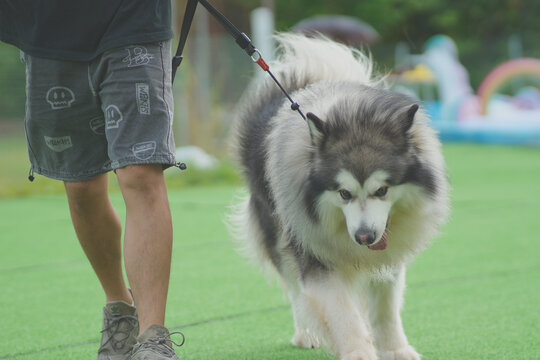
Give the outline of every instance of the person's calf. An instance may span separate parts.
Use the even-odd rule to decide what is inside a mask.
[[[135,165],[116,170],[126,205],[126,223],[124,249],[126,271],[138,309],[141,334],[152,324],[163,325],[169,280],[172,245],[172,223],[166,188],[161,165]]]
[[[107,301],[121,301],[130,302],[131,298],[124,281],[122,267],[121,238],[121,222],[108,196],[108,175],[104,174],[89,180],[73,182],[64,182],[72,220],[77,237],[104,290]]]

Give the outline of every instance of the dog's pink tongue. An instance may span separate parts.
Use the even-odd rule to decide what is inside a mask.
[[[382,236],[381,239],[375,244],[367,247],[371,250],[383,250],[387,248],[388,242],[388,235],[386,231],[385,231]]]

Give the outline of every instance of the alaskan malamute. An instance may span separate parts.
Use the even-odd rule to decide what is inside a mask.
[[[384,80],[373,77],[371,59],[355,50],[325,39],[312,39],[297,35],[283,34],[278,36],[281,54],[271,68],[307,114],[307,121],[291,110],[288,102],[274,83],[268,81],[248,91],[242,101],[234,129],[234,148],[249,188],[249,195],[232,211],[231,222],[235,237],[244,242],[261,263],[268,263],[279,273],[291,302],[296,331],[292,339],[293,345],[310,348],[326,345],[339,359],[354,360],[390,359],[409,360],[421,358],[405,337],[400,315],[405,285],[405,266],[429,243],[448,215],[448,186],[441,146],[422,109],[412,98],[385,89]]]

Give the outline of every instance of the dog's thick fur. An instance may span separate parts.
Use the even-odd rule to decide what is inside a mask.
[[[281,34],[278,38],[281,54],[271,68],[308,115],[307,123],[293,110],[276,85],[269,81],[250,89],[242,101],[234,128],[234,149],[249,188],[249,195],[235,208],[230,221],[235,237],[245,243],[260,262],[270,264],[280,275],[292,304],[296,332],[291,340],[294,345],[308,348],[327,345],[336,356],[343,360],[401,359],[420,359],[419,355],[409,344],[403,330],[400,314],[405,286],[405,265],[423,250],[445,220],[448,212],[448,186],[440,144],[424,113],[412,99],[385,89],[382,80],[373,77],[371,60],[359,52],[325,39],[310,39],[299,35]]]

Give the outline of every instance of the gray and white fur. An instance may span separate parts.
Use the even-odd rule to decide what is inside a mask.
[[[307,122],[290,109],[290,103],[270,80],[249,89],[241,102],[233,131],[234,151],[246,180],[249,192],[234,208],[229,221],[234,235],[261,264],[268,264],[278,272],[291,301],[296,331],[292,339],[293,345],[309,348],[325,345],[342,360],[403,359],[419,359],[420,355],[409,344],[403,330],[400,314],[405,286],[405,267],[433,238],[449,214],[448,186],[441,146],[422,109],[409,97],[385,89],[383,81],[373,76],[371,59],[357,51],[326,39],[311,39],[298,35],[282,34],[277,37],[282,55],[270,67],[308,116]]]

